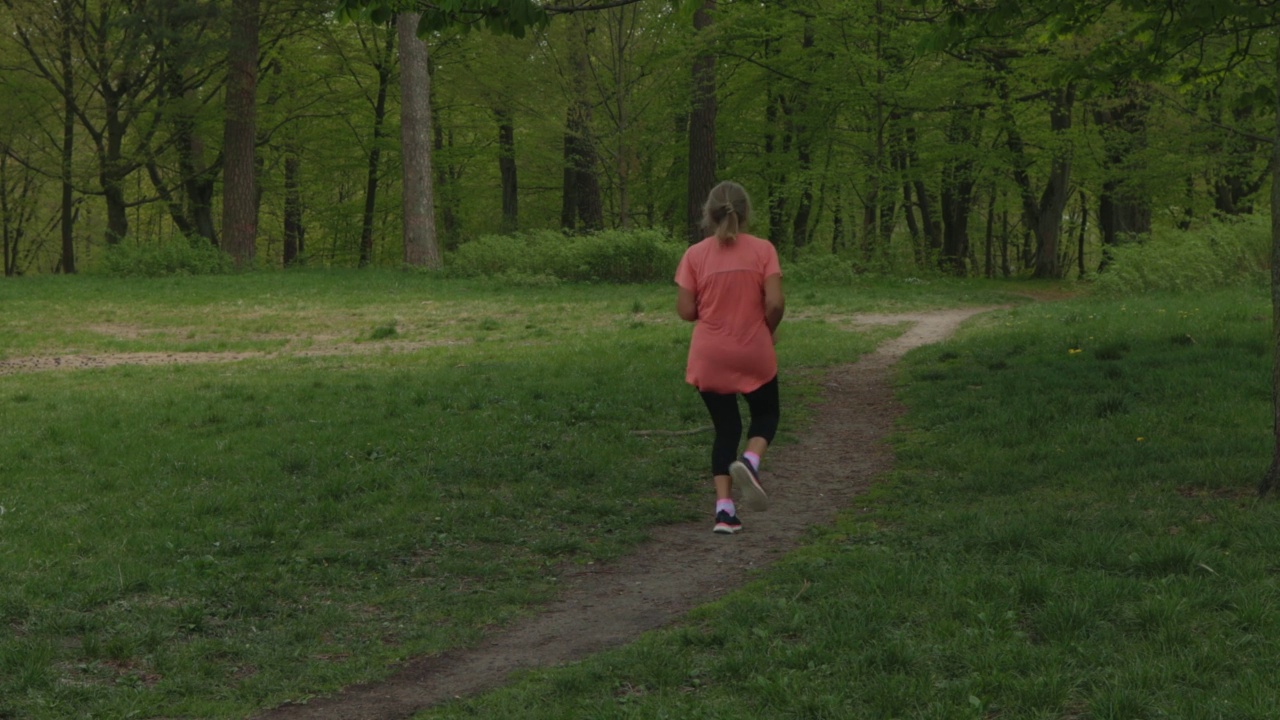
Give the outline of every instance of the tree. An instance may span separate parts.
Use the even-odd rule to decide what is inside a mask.
[[[144,201],[128,202],[125,190],[126,179],[146,162],[159,121],[152,104],[158,92],[157,73],[161,56],[149,33],[149,8],[104,0],[92,15],[86,6],[67,2],[52,17],[47,11],[47,4],[28,0],[3,0],[4,5],[14,14],[15,37],[31,61],[33,70],[55,88],[85,130],[96,149],[98,187],[85,190],[104,197],[107,210],[106,240],[114,245],[129,234],[128,209]],[[68,59],[67,42],[74,44],[75,66],[85,68],[89,91],[83,99],[67,81],[75,76],[69,76],[51,58]]]
[[[1122,29],[1062,70],[1073,77],[1086,79],[1128,77],[1186,83],[1226,73],[1245,62],[1260,59],[1269,76],[1257,85],[1257,92],[1270,97],[1274,114],[1270,139],[1271,213],[1271,283],[1273,363],[1272,392],[1274,448],[1272,460],[1259,485],[1259,495],[1264,495],[1280,481],[1280,42],[1273,33],[1280,20],[1280,5],[1273,3],[1238,3],[1221,0],[1174,0],[1156,5],[1108,0],[1075,0],[1067,3],[1054,0],[997,0],[982,13],[972,14],[972,8],[957,8],[951,13],[952,26],[962,28],[967,25],[988,31],[1044,22],[1042,30],[1052,37],[1071,37],[1086,34],[1103,22]],[[1206,48],[1223,40],[1227,49],[1214,53],[1206,52]]]
[[[499,169],[501,179],[502,231],[513,232],[519,228],[518,176],[515,149],[514,113],[506,104],[495,107],[494,114],[498,125]]]
[[[258,197],[256,182],[256,155],[257,129],[256,122],[259,40],[259,0],[233,0],[231,8],[231,37],[228,52],[227,100],[224,139],[223,249],[242,267],[251,264],[256,257]]]
[[[401,95],[401,133],[404,182],[402,203],[404,215],[404,262],[437,270],[441,264],[436,235],[431,157],[432,145],[430,88],[427,45],[417,34],[422,17],[412,12],[403,12],[396,17],[399,44]]]
[[[405,262],[435,268],[440,267],[438,244],[435,236],[434,199],[431,175],[430,78],[426,46],[420,37],[449,27],[482,24],[492,32],[522,37],[528,29],[546,27],[553,15],[605,9],[630,4],[640,0],[603,0],[598,4],[548,6],[529,0],[457,0],[447,6],[428,6],[421,12],[400,12],[398,16],[400,45],[402,106],[401,133],[403,147]],[[349,17],[358,17],[380,23],[389,21],[399,8],[395,0],[338,0],[338,11]],[[579,215],[582,203],[577,202]]]
[[[377,76],[376,88],[372,99],[373,121],[373,136],[369,147],[364,208],[362,214],[361,232],[359,246],[359,264],[363,267],[372,261],[375,214],[379,187],[382,141],[385,135],[384,127],[387,113],[387,99],[393,73],[393,63],[397,30],[393,20],[382,35],[380,45],[378,33],[367,39],[365,33],[360,33],[361,43],[372,64]]]
[[[564,230],[598,230],[603,228],[603,209],[598,171],[598,156],[591,127],[593,119],[592,105],[587,95],[589,68],[589,37],[595,30],[583,20],[577,18],[570,29],[569,52],[570,95],[565,126],[563,146],[564,159],[561,225]]]
[[[1126,236],[1151,233],[1151,208],[1149,196],[1132,180],[1136,174],[1130,164],[1140,155],[1146,140],[1146,127],[1149,104],[1141,88],[1132,83],[1122,82],[1112,87],[1095,106],[1093,116],[1102,137],[1106,163],[1101,191],[1098,197],[1098,216],[1104,251],[1102,263],[1104,267],[1107,260],[1106,248],[1115,246]]]
[[[702,207],[716,181],[716,132],[717,110],[716,59],[709,49],[710,41],[702,40],[703,46],[692,64],[692,107],[689,115],[688,138],[689,150],[687,208],[687,239],[692,243],[702,239]],[[716,0],[703,0],[694,15],[693,24],[698,35],[705,39],[712,31],[713,13],[716,8]]]

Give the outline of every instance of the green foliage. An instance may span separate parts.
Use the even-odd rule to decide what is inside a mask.
[[[1262,284],[1267,281],[1271,246],[1269,218],[1262,216],[1243,216],[1233,219],[1213,222],[1201,228],[1185,231],[1173,229],[1158,230],[1148,239],[1111,248],[1111,261],[1105,271],[1098,275],[1097,284],[1100,292],[1115,295],[1162,291],[1202,290],[1234,285]]]
[[[487,29],[495,33],[523,37],[528,28],[546,28],[551,17],[543,6],[531,0],[441,0],[430,6],[414,12],[422,12],[417,32],[421,36],[459,26],[469,31],[477,22],[482,22]],[[375,24],[386,24],[401,10],[396,3],[388,0],[338,0],[337,7],[340,16],[369,21]]]
[[[609,230],[587,235],[570,235],[548,230],[506,235],[484,236],[464,244],[445,257],[447,273],[455,277],[486,277],[512,280],[521,285],[547,285],[559,281],[578,281],[624,283],[657,282],[670,280],[686,246],[653,229],[636,230]]]
[[[201,238],[176,235],[166,240],[154,243],[145,243],[127,240],[109,248],[97,269],[99,273],[115,277],[149,277],[227,274],[235,268],[230,257]]]
[[[829,255],[809,254],[795,261],[781,263],[787,283],[796,282],[817,285],[830,285],[846,287],[852,285],[856,280],[856,275],[852,261],[837,255]]]

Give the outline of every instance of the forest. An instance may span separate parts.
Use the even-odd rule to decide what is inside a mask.
[[[1279,0],[41,0],[0,0],[0,667],[0,719],[397,717],[1044,718],[1274,718],[1280,675],[1280,533],[1280,75]],[[750,230],[776,244],[787,285],[786,321],[775,335],[783,424],[761,476],[775,502],[766,514],[743,507],[744,534],[714,534],[707,405],[685,381],[691,327],[673,313],[675,262],[699,237],[703,198],[722,179],[742,182],[754,199]]]
[[[0,228],[5,276],[73,272],[95,269],[114,247],[215,247],[242,267],[442,265],[456,249],[484,237],[522,232],[654,229],[677,241],[696,239],[701,200],[714,181],[734,178],[753,192],[755,233],[773,240],[787,260],[828,258],[855,272],[940,272],[961,276],[1087,277],[1105,267],[1109,249],[1157,231],[1265,211],[1276,109],[1273,21],[1268,3],[973,2],[953,0],[605,1],[459,0],[402,8],[382,0],[3,0],[0,4]]]

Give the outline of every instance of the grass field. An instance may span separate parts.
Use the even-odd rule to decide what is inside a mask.
[[[1280,531],[1280,510],[1274,498],[1258,502],[1253,492],[1271,457],[1269,305],[1264,290],[1106,301],[1086,299],[1020,307],[983,316],[952,342],[916,351],[903,363],[901,395],[910,408],[896,440],[899,467],[864,502],[773,569],[761,572],[752,585],[635,644],[565,668],[530,673],[513,687],[423,714],[419,718],[1098,718],[1273,718],[1280,688]]]
[[[696,438],[656,441],[631,434],[638,429],[681,429],[706,424],[701,403],[682,381],[688,327],[674,319],[672,289],[666,286],[575,286],[512,290],[492,283],[448,281],[402,272],[317,272],[151,280],[49,277],[0,282],[0,361],[55,354],[245,352],[251,357],[234,363],[137,366],[0,375],[0,718],[133,717],[231,717],[383,675],[394,660],[461,645],[555,594],[556,568],[624,554],[655,525],[703,516],[709,499],[703,442]],[[824,367],[853,360],[898,329],[853,330],[847,314],[1010,301],[1012,285],[883,281],[855,288],[794,287],[779,350],[787,378],[783,400],[796,410],[788,434],[803,431],[803,407]],[[649,480],[640,492],[631,479],[637,471]]]
[[[657,524],[700,517],[706,511],[705,449],[697,438],[654,441],[630,430],[701,426],[704,409],[680,379],[688,328],[673,319],[670,288],[581,286],[521,290],[391,272],[285,274],[170,280],[38,279],[0,282],[0,361],[47,353],[242,351],[262,353],[242,362],[0,375],[0,718],[233,717],[386,673],[389,661],[460,645],[554,595],[556,568],[623,554]],[[510,688],[425,713],[421,717],[851,718],[1273,718],[1280,679],[1280,508],[1252,493],[1271,456],[1269,306],[1264,290],[1208,294],[1025,303],[981,317],[950,342],[916,351],[902,363],[900,394],[910,409],[895,440],[899,466],[869,497],[749,586],[669,629],[570,667],[529,673]],[[790,379],[783,402],[800,411],[824,367],[852,360],[895,330],[853,331],[847,313],[1006,302],[1023,285],[881,282],[851,289],[792,287],[779,353]],[[650,484],[639,494],[619,466],[641,467]],[[804,431],[801,416],[782,440]]]

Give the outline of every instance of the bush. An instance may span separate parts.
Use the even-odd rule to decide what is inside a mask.
[[[1203,227],[1187,231],[1172,229],[1160,230],[1144,241],[1120,245],[1110,249],[1110,263],[1097,277],[1098,292],[1120,295],[1163,290],[1172,291],[1206,290],[1219,287],[1267,282],[1270,264],[1270,220],[1264,216],[1245,216],[1238,218],[1212,222]]]
[[[656,230],[608,230],[586,235],[574,236],[548,230],[497,236],[484,236],[460,246],[445,256],[446,272],[453,277],[490,277],[516,281],[520,284],[543,285],[561,281],[636,283],[670,280],[686,246]]]
[[[839,255],[825,254],[811,254],[790,262],[783,262],[783,271],[787,281],[820,285],[830,285],[846,287],[855,284],[857,274],[852,260]]]
[[[148,244],[127,240],[109,248],[102,259],[99,272],[116,277],[157,277],[179,275],[212,275],[229,273],[235,268],[232,259],[205,239],[198,237],[189,238],[179,235],[160,242]]]

